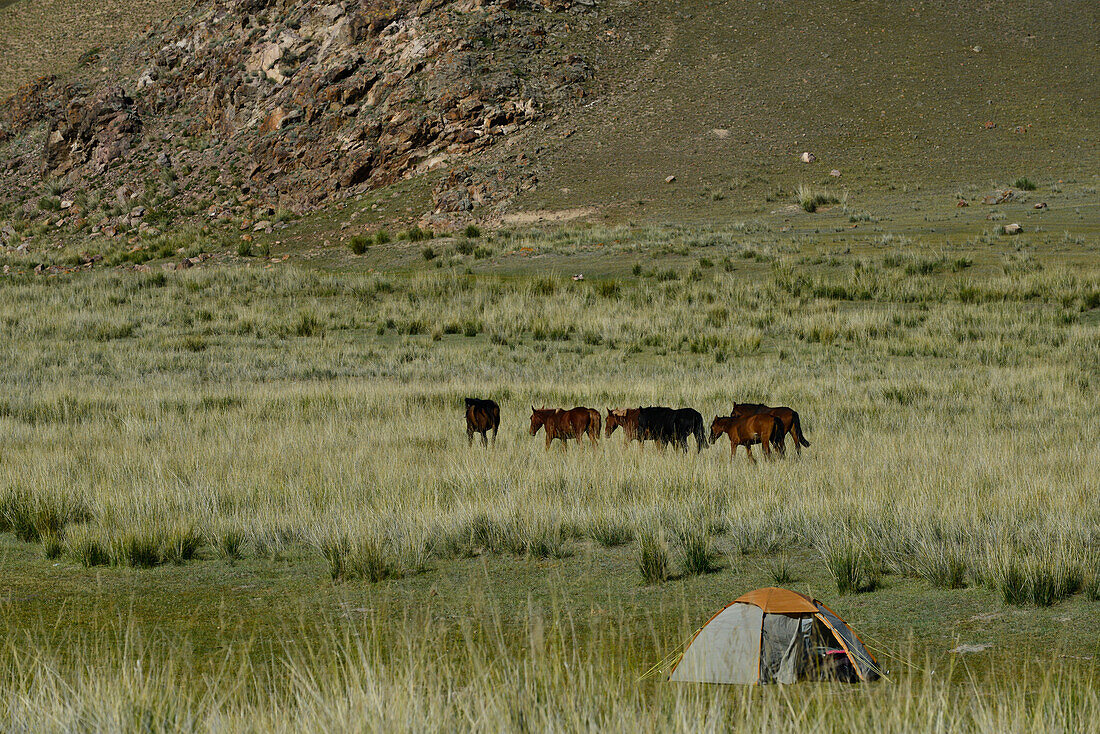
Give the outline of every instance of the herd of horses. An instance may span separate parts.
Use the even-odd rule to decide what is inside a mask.
[[[726,434],[731,441],[731,461],[739,446],[744,446],[750,460],[755,463],[752,446],[759,443],[766,458],[771,458],[772,450],[784,455],[786,436],[791,435],[797,452],[810,445],[802,431],[798,413],[789,407],[775,407],[759,404],[735,404],[729,416],[713,418],[708,442],[701,413],[692,408],[644,407],[606,410],[606,424],[599,410],[583,407],[569,409],[532,407],[530,430],[532,437],[543,429],[547,450],[557,438],[565,446],[571,438],[579,443],[587,436],[593,445],[597,444],[602,429],[609,438],[621,426],[628,441],[654,441],[663,449],[671,444],[686,452],[688,448],[688,439],[694,437],[697,453]],[[500,422],[500,407],[492,400],[467,398],[465,402],[468,443],[472,445],[474,434],[480,434],[483,445],[488,446],[490,432],[494,446]]]

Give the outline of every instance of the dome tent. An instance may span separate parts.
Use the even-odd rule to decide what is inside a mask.
[[[767,587],[747,593],[715,614],[694,636],[670,674],[669,681],[742,684],[791,683],[808,680],[872,681],[880,677],[877,662],[851,628],[828,607],[801,594],[777,587]]]

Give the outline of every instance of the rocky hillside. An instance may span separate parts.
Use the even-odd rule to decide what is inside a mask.
[[[290,248],[418,222],[438,231],[460,226],[465,220],[552,221],[583,215],[615,222],[788,216],[799,211],[792,194],[800,184],[829,187],[868,222],[903,215],[917,222],[931,210],[959,218],[955,203],[1029,176],[1043,183],[1095,192],[1100,161],[1100,6],[1088,0],[957,3],[947,0],[799,4],[757,0],[199,0],[167,22],[153,20],[123,44],[98,50],[82,64],[23,87],[0,107],[0,245],[42,253],[57,244],[90,252],[132,248],[168,229],[190,224],[239,237],[280,228],[296,215],[312,215]]]
[[[118,73],[62,79],[49,76],[19,90],[0,110],[0,189],[24,193],[14,201],[26,218],[48,215],[54,228],[112,236],[138,226],[147,230],[198,214],[225,216],[244,205],[270,220],[281,210],[300,214],[371,188],[445,167],[449,174],[435,182],[434,211],[455,218],[479,208],[488,208],[535,184],[528,157],[511,151],[505,157],[485,155],[515,134],[585,99],[594,69],[573,42],[597,23],[591,0],[349,0],[338,2],[274,0],[203,0],[188,14],[148,31],[133,48],[108,62]]]

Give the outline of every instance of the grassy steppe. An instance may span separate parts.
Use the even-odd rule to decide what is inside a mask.
[[[824,236],[775,237],[768,224],[734,226],[549,230],[371,246],[366,255],[325,261],[333,270],[258,265],[162,273],[105,272],[62,277],[8,276],[2,290],[0,494],[3,654],[0,717],[24,728],[291,730],[310,728],[698,730],[738,725],[785,730],[824,727],[888,731],[1096,729],[1098,407],[1100,367],[1100,264],[1089,236],[974,237],[929,248],[897,235],[841,246]],[[809,686],[761,691],[669,686],[637,678],[669,653],[715,610],[746,590],[775,582],[814,594],[846,616],[879,653],[892,681],[864,689]],[[594,449],[546,450],[525,432],[531,404],[613,407],[657,402],[698,407],[708,421],[736,400],[790,404],[799,410],[812,447],[798,457],[752,467],[724,445],[687,455],[622,445],[619,434]],[[466,448],[461,403],[470,394],[494,397],[503,405],[503,427],[496,451]],[[642,549],[668,560],[670,580],[644,585],[638,563]],[[840,596],[837,575],[870,590]],[[948,653],[959,643],[993,646],[973,655]]]

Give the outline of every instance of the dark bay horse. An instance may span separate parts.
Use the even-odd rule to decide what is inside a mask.
[[[474,433],[480,433],[483,446],[488,446],[487,433],[492,431],[492,440],[494,447],[500,421],[500,412],[498,404],[492,400],[485,400],[473,398],[465,398],[466,413],[466,428],[468,439],[468,445],[472,445]]]
[[[549,449],[554,439],[560,439],[565,447],[567,439],[574,439],[579,442],[587,434],[593,445],[597,445],[601,426],[601,414],[596,410],[578,406],[570,410],[541,408],[537,409],[532,406],[530,433],[533,437],[540,429],[545,428],[546,448]]]
[[[796,452],[800,454],[802,446],[809,447],[809,443],[802,432],[798,413],[792,409],[784,406],[776,407],[771,407],[761,404],[734,404],[730,417],[742,417],[751,415],[766,414],[772,415],[782,423],[784,439],[788,432],[795,441]]]
[[[780,420],[770,414],[757,414],[739,417],[715,417],[711,427],[711,441],[715,443],[724,432],[729,436],[731,443],[731,462],[734,457],[738,446],[744,446],[751,462],[756,463],[751,448],[753,444],[760,443],[765,458],[771,458],[771,446],[776,446],[779,453],[783,453],[784,430]]]
[[[708,446],[702,416],[697,410],[691,408],[673,409],[665,407],[648,407],[639,409],[637,432],[642,440],[657,440],[662,447],[671,443],[687,452],[687,437],[694,435],[698,452]]]

